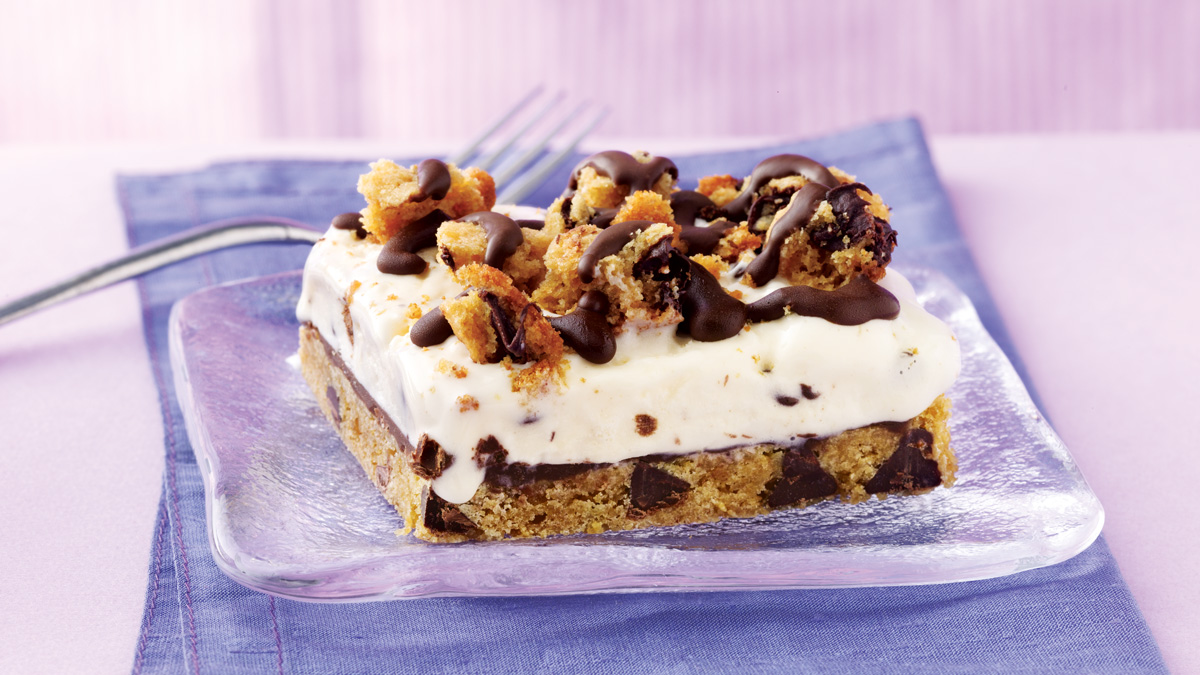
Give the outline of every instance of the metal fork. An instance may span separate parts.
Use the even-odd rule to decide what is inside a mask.
[[[596,108],[587,102],[578,104],[566,114],[550,117],[565,97],[561,92],[542,104],[531,116],[522,114],[543,94],[540,86],[528,93],[461,151],[446,161],[463,167],[476,158],[475,165],[487,170],[498,163],[502,164],[493,176],[499,190],[497,204],[514,204],[541,185],[552,171],[564,162],[583,140],[607,115],[607,108]],[[55,304],[202,254],[237,246],[261,243],[315,243],[325,231],[292,219],[271,217],[252,217],[218,221],[196,227],[133,249],[124,256],[94,267],[54,285],[0,306],[0,326]],[[551,127],[519,156],[509,158],[530,132],[547,126]],[[578,129],[563,145],[535,162],[565,130],[571,127]],[[520,127],[504,136],[499,134],[520,118],[525,118]],[[481,156],[484,146],[491,146],[486,156]]]

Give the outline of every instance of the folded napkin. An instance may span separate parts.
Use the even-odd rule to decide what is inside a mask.
[[[167,356],[167,319],[173,301],[210,284],[302,267],[307,251],[301,247],[256,246],[216,253],[145,276],[140,282],[146,337],[164,416],[166,464],[162,498],[152,543],[145,611],[133,672],[428,673],[525,672],[964,672],[1166,672],[1159,651],[1103,539],[1067,562],[998,579],[931,586],[790,591],[642,593],[558,597],[429,599],[359,604],[313,604],[277,598],[241,587],[218,571],[208,547],[202,480],[183,425]],[[890,203],[901,238],[896,259],[941,268],[972,298],[986,326],[1023,373],[1019,361],[962,238],[916,121],[902,119],[823,138],[756,150],[675,157],[684,187],[711,172],[746,175],[759,159],[781,152],[802,153],[855,174]],[[324,227],[333,215],[362,207],[354,186],[365,162],[257,161],[221,164],[186,174],[119,177],[118,186],[131,244],[137,245],[210,220],[261,214],[285,216]],[[565,185],[572,161],[530,203],[547,206]]]

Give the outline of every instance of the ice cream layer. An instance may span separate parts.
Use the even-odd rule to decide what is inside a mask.
[[[820,318],[790,315],[775,321],[753,323],[732,338],[707,343],[676,335],[674,327],[620,333],[614,360],[596,365],[570,353],[565,387],[540,396],[513,391],[511,373],[503,364],[475,364],[456,337],[432,347],[416,347],[407,336],[414,319],[462,291],[445,266],[434,261],[435,248],[422,252],[430,267],[419,276],[380,273],[375,263],[382,246],[358,239],[352,230],[330,229],[306,262],[298,320],[312,323],[413,445],[424,435],[439,443],[453,462],[433,483],[434,492],[451,503],[470,501],[486,475],[473,456],[478,442],[492,435],[507,451],[507,462],[535,464],[609,463],[646,455],[680,454],[770,442],[792,444],[804,437],[822,437],[874,423],[907,420],[919,414],[954,382],[960,367],[959,346],[947,326],[919,306],[908,280],[891,270],[879,283],[900,301],[900,314],[893,320],[876,319],[856,326],[839,326]],[[747,304],[787,284],[778,280],[753,290],[727,274],[719,279],[727,288],[740,290]]]

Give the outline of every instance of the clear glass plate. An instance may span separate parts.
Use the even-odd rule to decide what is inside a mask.
[[[179,301],[171,317],[171,354],[178,394],[205,484],[210,543],[217,565],[234,580],[257,590],[305,600],[354,601],[453,595],[522,595],[633,591],[872,586],[953,582],[999,576],[1060,562],[1085,549],[1102,530],[1103,510],[1059,438],[1042,419],[1008,360],[983,328],[970,302],[947,278],[929,269],[903,268],[926,308],[950,324],[962,344],[963,372],[949,393],[954,402],[951,438],[959,459],[958,484],[923,495],[853,504],[830,502],[755,518],[709,524],[535,540],[432,544],[394,533],[402,524],[324,419],[299,371],[287,362],[297,349],[299,272],[209,288]]]

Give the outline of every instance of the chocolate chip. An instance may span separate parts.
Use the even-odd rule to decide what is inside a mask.
[[[644,462],[638,462],[633,469],[630,488],[630,496],[632,507],[630,511],[631,517],[642,517],[652,510],[675,505],[685,498],[692,487],[686,481]]]
[[[632,268],[632,272],[639,280],[648,277],[652,280],[660,282],[657,286],[657,294],[652,300],[652,305],[657,311],[680,310],[680,293],[687,285],[691,263],[679,250],[674,247],[670,239],[663,239],[648,248]],[[654,290],[654,286],[648,286],[646,290]]]
[[[418,319],[410,329],[409,336],[414,345],[421,347],[428,347],[440,344],[453,335],[453,329],[443,314],[440,308],[435,308]]]
[[[507,356],[512,358],[513,363],[525,363],[529,356],[526,338],[526,316],[537,307],[531,303],[526,305],[517,316],[514,322],[503,309],[497,296],[489,291],[479,291],[478,295],[489,308],[491,325],[497,336],[497,350],[493,358],[494,362],[498,362]]]
[[[812,234],[813,243],[824,250],[835,251],[843,250],[862,241],[874,228],[874,217],[866,210],[868,205],[856,192],[866,187],[858,182],[845,185],[841,185],[829,191],[826,197],[834,214],[834,224],[824,229],[815,230]]]
[[[820,396],[820,393],[814,391],[810,385],[806,384],[801,384],[801,390],[802,396],[806,399],[810,400],[814,400]]]
[[[434,492],[428,491],[424,505],[423,525],[431,531],[461,534],[470,534],[475,528],[475,524],[468,518],[455,506],[438,497]]]
[[[799,188],[788,188],[777,191],[768,191],[768,193],[756,198],[750,206],[746,219],[750,226],[750,229],[756,232],[764,232],[768,230],[776,214],[789,204],[792,196]]]
[[[422,435],[417,445],[414,449],[412,467],[413,473],[424,479],[431,480],[440,476],[446,468],[450,466],[453,460],[438,443],[426,435]]]
[[[938,464],[932,457],[933,437],[929,431],[919,428],[912,428],[901,437],[898,448],[879,468],[876,474],[865,486],[866,491],[871,494],[898,491],[910,491],[935,487],[941,484],[941,476]]]
[[[639,414],[635,416],[635,425],[637,433],[642,436],[649,436],[655,433],[657,426],[657,419],[651,415],[643,414]]]
[[[566,229],[571,229],[573,226],[570,215],[572,210],[572,202],[574,195],[574,191],[569,189],[563,196],[562,204],[560,208],[560,212],[563,218]]]
[[[348,212],[340,214],[333,219],[331,225],[336,229],[349,230],[353,230],[358,239],[364,239],[369,235],[362,224],[362,217],[360,213],[356,212]]]
[[[821,467],[818,459],[811,448],[812,441],[808,441],[802,447],[789,449],[784,455],[782,461],[782,476],[776,483],[768,499],[768,504],[772,507],[779,507],[793,504],[803,500],[813,500],[831,496],[837,492],[837,481]]]
[[[490,435],[488,437],[479,441],[474,451],[474,459],[477,465],[481,468],[487,468],[504,464],[507,458],[507,451],[494,436]]]
[[[794,397],[781,395],[777,395],[776,399],[779,404],[790,407],[798,404],[799,399]]]
[[[836,251],[865,242],[864,248],[871,250],[873,256],[881,267],[889,262],[896,240],[896,234],[887,221],[877,218],[868,210],[869,204],[858,195],[859,191],[871,192],[859,182],[839,186],[829,191],[827,198],[834,214],[834,224],[824,229],[818,229],[812,233],[812,240],[815,245],[825,250]]]
[[[376,465],[375,470],[376,483],[381,488],[386,487],[389,482],[391,474],[391,469],[389,464],[385,462],[381,464]]]
[[[333,420],[335,425],[340,427],[342,423],[342,418],[340,408],[340,400],[334,386],[327,386],[326,391],[326,397],[331,409]]]

